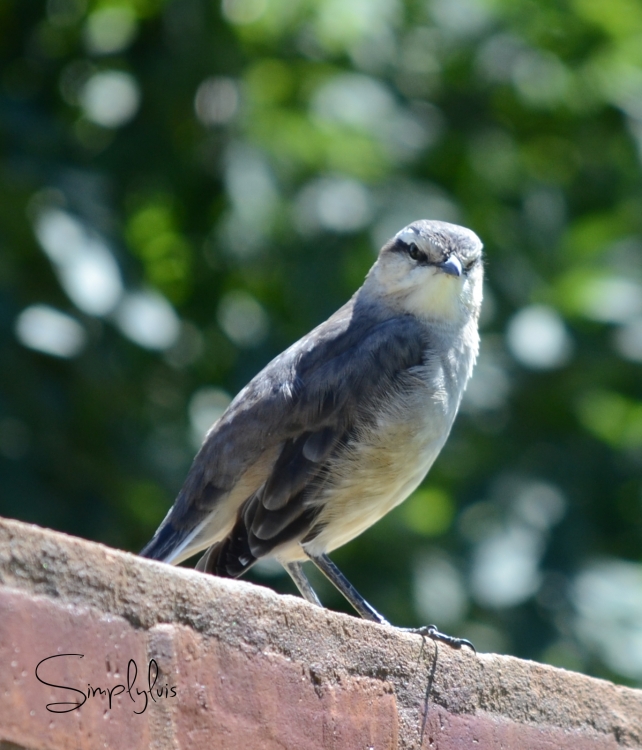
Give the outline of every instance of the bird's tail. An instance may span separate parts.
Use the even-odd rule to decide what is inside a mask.
[[[239,577],[249,569],[258,559],[250,549],[247,531],[242,523],[237,523],[231,533],[224,539],[210,547],[200,559],[196,566],[197,570],[222,577],[235,578]]]
[[[176,557],[176,553],[184,544],[186,534],[175,528],[171,522],[166,521],[161,526],[150,542],[140,551],[140,556],[155,560],[166,562],[175,562],[172,558]]]

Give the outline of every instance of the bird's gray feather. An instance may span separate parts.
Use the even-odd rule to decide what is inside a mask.
[[[276,358],[243,389],[205,439],[172,510],[143,554],[156,559],[170,558],[175,548],[220,504],[225,503],[242,476],[268,451],[278,449],[263,481],[248,494],[236,522],[246,529],[250,550],[255,557],[283,542],[288,533],[306,534],[313,520],[313,497],[328,480],[325,471],[331,457],[348,445],[351,436],[361,423],[376,416],[368,406],[379,402],[401,385],[401,375],[423,361],[427,347],[425,328],[411,315],[384,318],[380,309],[360,303],[354,298],[329,319]],[[243,531],[235,526],[237,537]]]

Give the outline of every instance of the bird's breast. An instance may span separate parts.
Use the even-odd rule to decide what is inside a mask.
[[[455,375],[443,364],[432,362],[429,367],[413,368],[399,388],[378,405],[375,419],[364,422],[355,435],[330,465],[328,485],[317,501],[321,509],[318,519],[319,534],[305,547],[313,554],[327,552],[344,544],[362,532],[410,495],[422,481],[445,443],[456,414],[462,391]]]

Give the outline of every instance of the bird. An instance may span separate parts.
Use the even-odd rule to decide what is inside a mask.
[[[141,556],[175,565],[205,550],[195,569],[227,578],[238,578],[262,558],[276,558],[288,572],[305,600],[323,606],[301,567],[307,560],[315,564],[364,619],[389,624],[359,593],[329,557],[329,553],[349,542],[407,498],[422,482],[448,438],[479,351],[478,323],[483,295],[482,242],[471,229],[441,221],[424,219],[410,223],[384,244],[360,288],[338,311],[271,361],[238,394],[207,433],[176,500]],[[472,646],[468,640],[447,635],[433,626],[401,629],[426,635],[456,647]]]

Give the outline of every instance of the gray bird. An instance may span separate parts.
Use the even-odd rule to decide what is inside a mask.
[[[483,274],[481,241],[470,229],[438,221],[417,220],[386,242],[360,290],[337,312],[269,363],[236,397],[208,433],[174,504],[141,556],[176,564],[207,548],[196,569],[226,577],[239,577],[262,557],[274,557],[286,568],[305,599],[322,606],[303,572],[302,563],[310,559],[344,595],[362,617],[384,624],[386,620],[360,596],[326,554],[355,538],[410,495],[424,479],[448,437],[479,350],[478,319],[481,307]],[[443,634],[433,626],[415,630],[456,646],[469,642]]]

